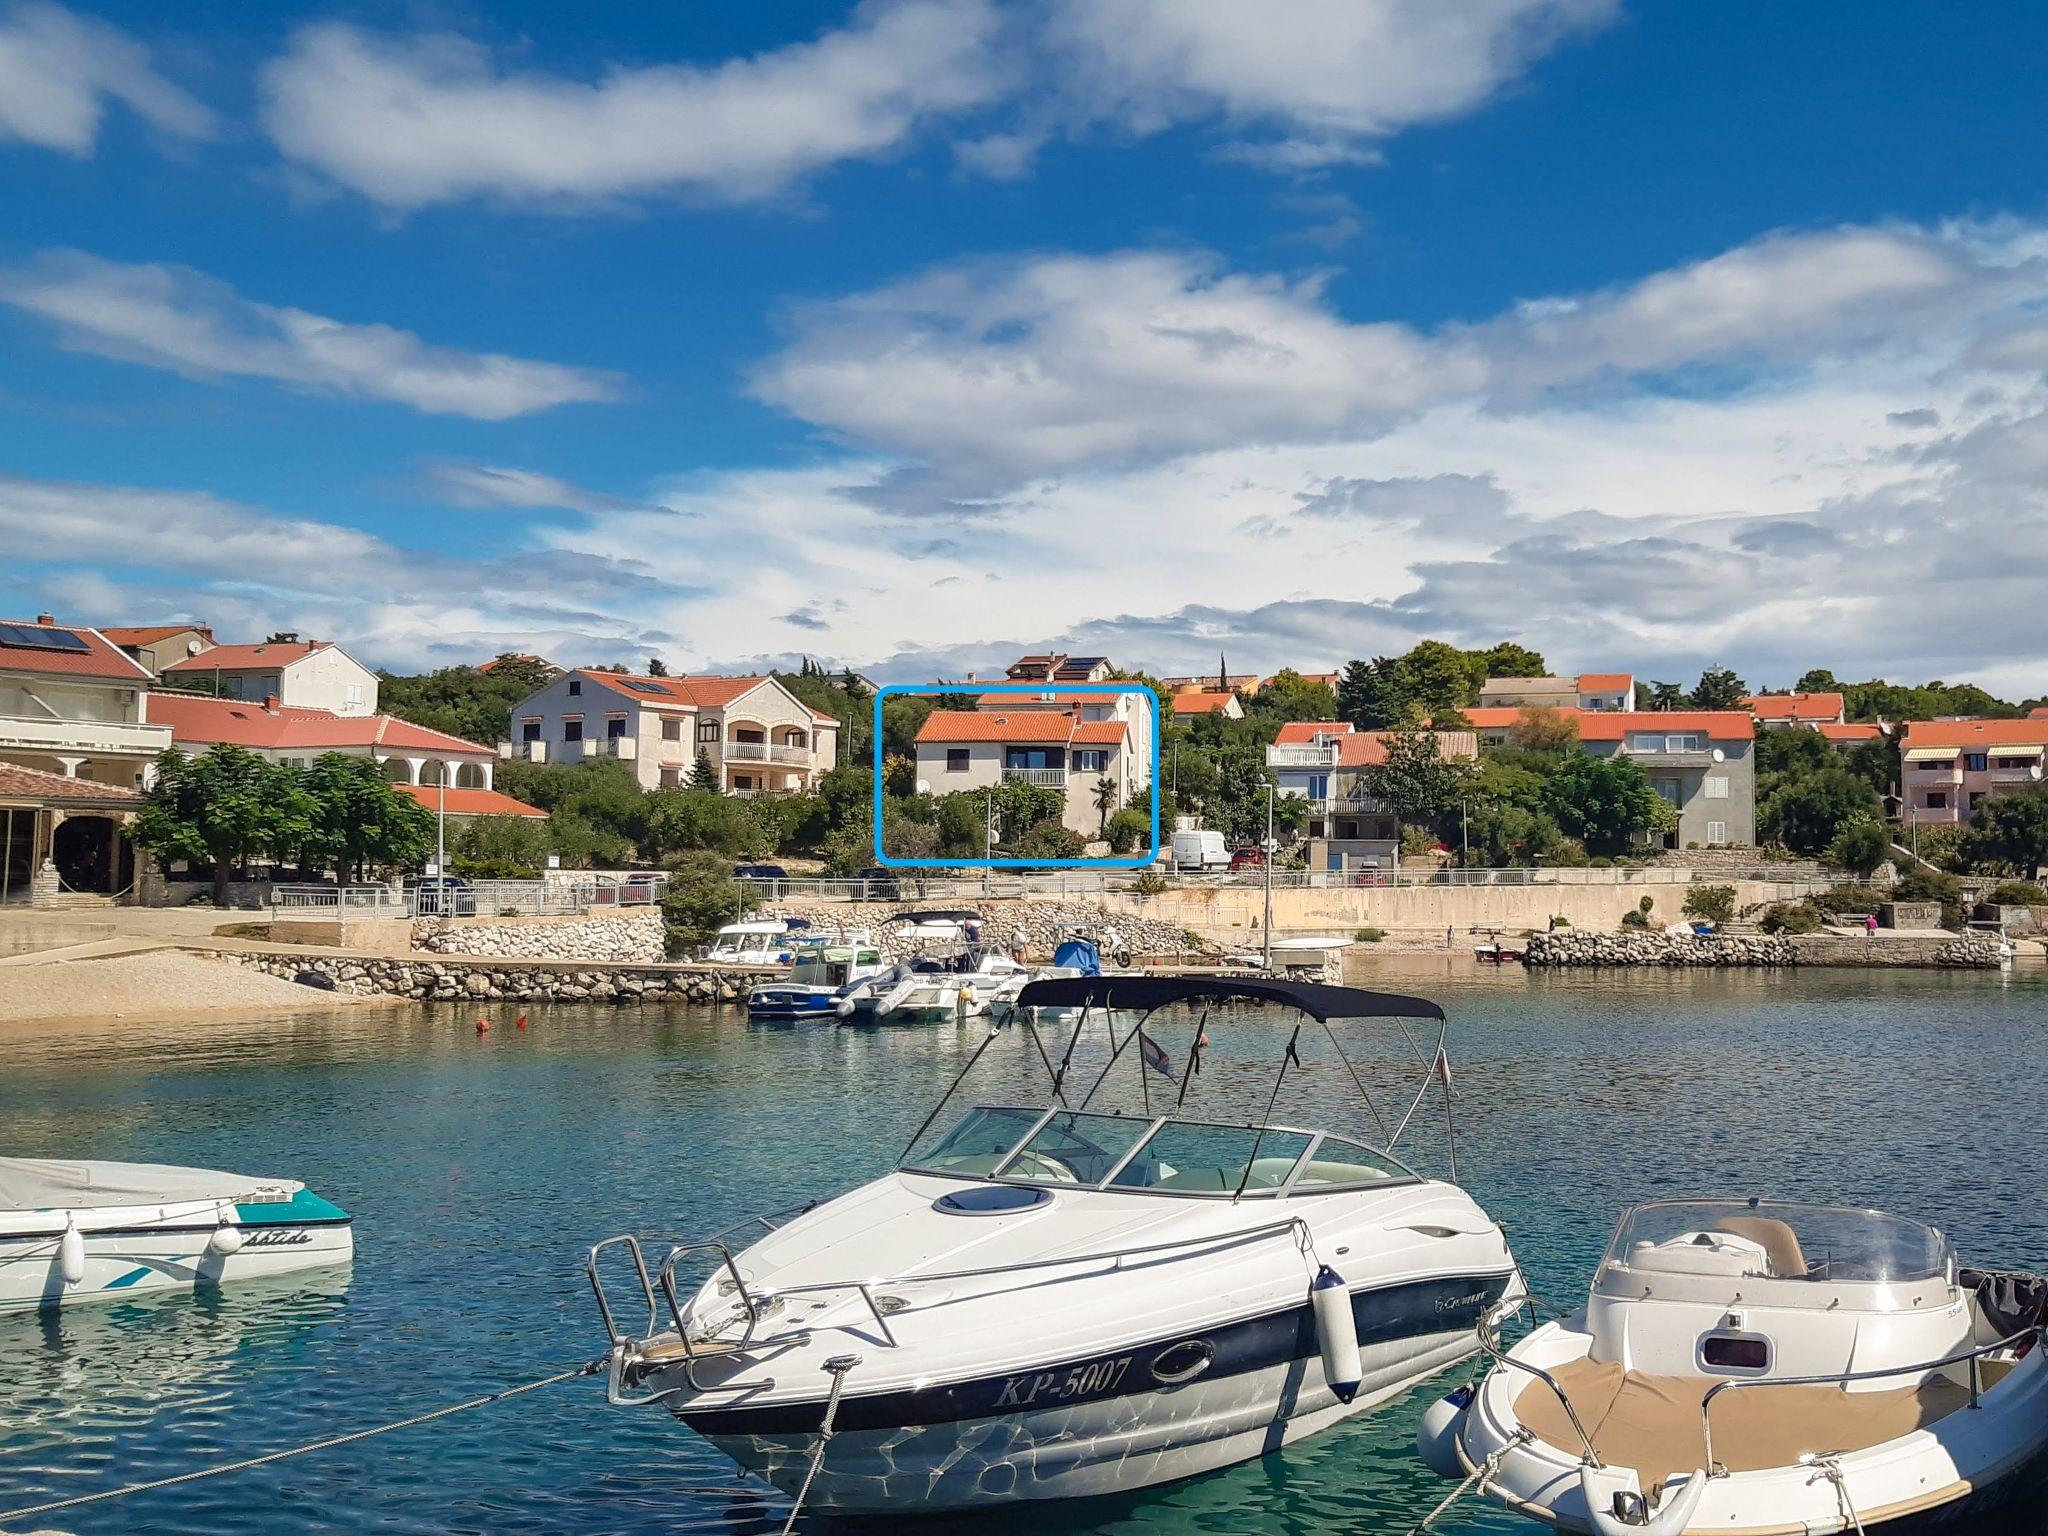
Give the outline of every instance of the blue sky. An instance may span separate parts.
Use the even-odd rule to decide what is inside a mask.
[[[1768,683],[1817,664],[2042,692],[2048,259],[2039,170],[2048,15],[2018,7],[1799,6],[1731,11],[1604,0],[1362,0],[1251,8],[1223,0],[911,0],[844,6],[131,5],[0,4],[0,607],[107,623],[196,617],[233,636],[294,627],[401,669],[537,648],[565,663],[662,655],[674,666],[723,668],[810,654],[909,680],[1001,662],[1019,645],[1069,642],[1168,672],[1210,664],[1321,669],[1433,635],[1536,644],[1558,665],[1674,677],[1723,660]]]

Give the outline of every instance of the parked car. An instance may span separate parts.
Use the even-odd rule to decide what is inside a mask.
[[[461,917],[477,915],[477,898],[475,890],[467,879],[450,875],[410,876],[405,883],[408,903],[417,915],[428,916]]]
[[[1259,869],[1265,866],[1267,859],[1265,851],[1252,845],[1236,849],[1232,855],[1229,866],[1230,871],[1235,872],[1247,869]]]
[[[865,883],[865,892],[868,899],[894,901],[904,899],[903,887],[897,871],[884,866],[871,866],[860,871],[855,878]]]
[[[778,882],[789,879],[787,871],[782,866],[770,863],[737,864],[732,871],[734,879],[770,882]]]
[[[1221,832],[1211,829],[1177,830],[1173,835],[1171,849],[1175,868],[1182,871],[1222,871],[1230,865],[1231,857]]]

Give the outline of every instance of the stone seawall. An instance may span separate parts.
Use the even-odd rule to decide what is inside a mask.
[[[693,967],[545,962],[492,965],[488,960],[463,957],[429,959],[272,954],[257,952],[225,952],[220,957],[290,981],[309,971],[334,981],[335,990],[361,995],[385,995],[420,1001],[606,1002],[625,1003],[672,1001],[700,1003],[743,1002],[754,985],[782,978],[782,972]]]
[[[414,920],[411,933],[412,949],[429,953],[483,957],[610,962],[651,965],[664,960],[665,932],[661,913],[655,908],[624,913],[568,919],[534,918],[493,922],[431,918]]]
[[[1996,969],[2001,961],[1997,943],[1979,936],[1855,938],[1826,934],[1792,936],[1730,935],[1697,936],[1681,932],[1632,931],[1610,932],[1557,931],[1528,937],[1525,962],[1532,968],[1601,967],[1685,967],[1940,968]]]
[[[970,897],[887,903],[771,903],[748,915],[752,918],[803,918],[818,931],[867,930],[889,959],[899,959],[911,947],[885,926],[892,916],[916,910],[974,910],[983,917],[983,940],[1007,948],[1021,930],[1030,956],[1046,960],[1077,927],[1099,940],[1105,928],[1113,927],[1132,956],[1193,957],[1213,953],[1214,947],[1173,923],[1110,910],[1097,903],[1080,901],[976,900]]]

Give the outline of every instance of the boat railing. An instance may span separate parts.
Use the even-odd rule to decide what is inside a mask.
[[[1516,1312],[1527,1306],[1533,1319],[1546,1309],[1559,1319],[1567,1314],[1534,1292],[1526,1292],[1522,1297],[1507,1299],[1482,1315],[1475,1331],[1481,1351],[1499,1367],[1516,1369],[1527,1373],[1546,1385],[1558,1401],[1584,1448],[1586,1464],[1596,1469],[1603,1466],[1591,1437],[1564,1387],[1549,1371],[1530,1362],[1517,1359],[1500,1346],[1499,1327]]]
[[[1912,1375],[1930,1375],[1967,1362],[1968,1372],[1969,1409],[1978,1410],[1983,1389],[1981,1363],[1985,1357],[2016,1348],[2028,1340],[2037,1348],[2043,1339],[2044,1325],[2036,1322],[1994,1342],[1951,1354],[1935,1360],[1877,1369],[1793,1377],[1753,1377],[1725,1379],[1708,1389],[1702,1399],[1702,1426],[1707,1475],[1711,1478],[1729,1476],[1728,1469],[1714,1459],[1711,1425],[1711,1408],[1716,1398],[1729,1390],[1789,1386],[1825,1386],[1886,1379]]]

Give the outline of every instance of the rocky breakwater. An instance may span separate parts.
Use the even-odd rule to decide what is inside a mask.
[[[608,962],[651,965],[665,959],[665,937],[662,916],[657,908],[564,921],[544,919],[496,922],[431,918],[416,920],[412,929],[412,949],[428,953],[479,957]]]
[[[891,930],[889,920],[899,914],[919,910],[972,910],[983,916],[983,940],[1009,948],[1015,935],[1022,931],[1029,956],[1048,960],[1059,945],[1078,928],[1099,942],[1111,928],[1133,956],[1191,960],[1214,953],[1214,946],[1176,925],[1114,912],[1089,902],[1012,900],[978,901],[969,898],[937,897],[921,902],[873,903],[781,903],[764,906],[749,916],[759,918],[804,918],[815,931],[864,930],[872,934],[889,959],[901,958],[910,948],[900,926]]]
[[[397,958],[228,952],[222,958],[285,979],[359,995],[382,995],[427,1002],[485,1002],[632,1003],[653,1002],[742,1003],[753,986],[783,977],[783,972],[714,968],[529,961],[500,964],[469,957]]]
[[[1629,930],[1614,932],[1563,930],[1530,935],[1526,943],[1525,963],[1531,967],[1772,967],[1798,964],[1797,956],[1786,939],[1764,936],[1698,936],[1688,933]]]
[[[1892,935],[1877,939],[1821,933],[1794,937],[1759,935],[1706,935],[1648,930],[1593,932],[1572,930],[1530,935],[1526,947],[1526,964],[1532,967],[1793,967],[1995,969],[2002,963],[1998,943],[1981,935],[1927,937]]]

